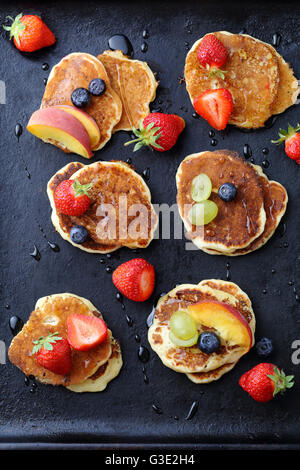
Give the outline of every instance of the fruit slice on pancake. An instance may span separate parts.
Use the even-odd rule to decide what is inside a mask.
[[[277,52],[269,45],[247,35],[239,34],[232,34],[225,31],[220,31],[213,33],[227,49],[227,59],[222,68],[225,74],[211,74],[200,62],[198,58],[198,49],[203,38],[196,41],[187,55],[185,66],[185,77],[187,89],[192,103],[203,91],[219,88],[225,88],[231,93],[234,103],[234,107],[228,122],[242,128],[257,128],[262,127],[267,119],[272,115],[283,111],[295,102],[297,91],[296,81],[292,71]]]
[[[213,279],[201,281],[198,285],[184,284],[177,287],[160,299],[156,308],[153,323],[149,329],[148,336],[149,342],[153,350],[157,353],[164,365],[178,372],[189,374],[212,372],[211,380],[215,380],[221,376],[220,371],[222,366],[234,364],[246,353],[254,342],[255,319],[250,300],[246,294],[234,283]],[[182,310],[186,312],[192,311],[199,333],[206,331],[212,332],[218,336],[221,345],[215,351],[209,354],[205,353],[198,347],[198,343],[189,347],[179,346],[170,340],[170,332],[171,328],[170,321],[174,314]]]
[[[195,321],[199,329],[204,328],[211,328],[216,331],[217,334],[230,345],[238,345],[243,347],[246,352],[252,347],[252,333],[248,323],[238,310],[228,304],[220,302],[206,301],[201,302],[187,307],[187,311]]]
[[[66,152],[72,152],[87,158],[91,158],[93,155],[91,148],[91,140],[85,126],[74,116],[62,109],[52,107],[44,109],[39,109],[32,114],[27,126],[27,130],[37,137],[41,139],[45,142],[54,144]]]
[[[218,150],[220,151],[198,153],[187,156],[181,163],[176,173],[177,195],[177,201],[180,215],[187,231],[187,236],[198,248],[219,251],[225,254],[231,253],[238,249],[242,249],[262,234],[265,226],[266,218],[262,185],[256,170],[235,153],[227,150]],[[189,218],[190,209],[197,204],[193,198],[192,184],[195,178],[201,174],[206,174],[212,182],[212,191],[209,199],[217,206],[217,215],[211,222],[204,225],[195,225],[195,220]],[[225,200],[218,195],[220,187],[226,183],[233,184],[237,191],[233,200]]]
[[[33,346],[38,338],[45,337],[52,333],[57,333],[60,338],[68,339],[67,323],[68,317],[74,313],[84,316],[88,316],[102,318],[101,314],[92,303],[85,299],[69,293],[63,294],[55,294],[39,299],[27,322],[17,336],[13,339],[8,352],[9,358],[12,363],[18,367],[27,375],[32,375],[41,382],[56,385],[62,385],[66,386],[80,384],[98,371],[99,367],[106,363],[112,355],[112,336],[109,329],[105,340],[93,348],[86,351],[81,351],[71,348],[71,371],[66,375],[57,374],[40,365],[33,350]]]
[[[263,190],[264,203],[264,207],[266,215],[266,221],[264,230],[260,236],[258,237],[246,247],[242,249],[239,249],[227,254],[227,256],[236,256],[248,254],[262,247],[271,238],[279,224],[286,210],[288,201],[288,195],[286,190],[280,183],[268,179],[259,165],[252,165],[257,172],[258,173]],[[208,254],[222,255],[223,253],[219,251],[211,250],[205,248],[201,248]]]
[[[104,65],[110,81],[111,85],[122,101],[123,109],[121,119],[115,126],[113,132],[120,130],[131,130],[133,127],[138,128],[140,120],[150,113],[149,104],[155,99],[156,91],[158,84],[153,73],[146,62],[130,59],[120,51],[111,51],[107,50],[97,57]]]
[[[112,338],[112,351],[111,355],[106,363],[100,366],[97,371],[82,383],[68,386],[66,387],[70,390],[77,393],[90,392],[100,392],[104,390],[107,386],[109,382],[115,378],[119,373],[123,365],[121,351],[119,342]]]
[[[63,238],[82,250],[92,253],[108,253],[114,251],[123,246],[131,248],[146,248],[153,238],[158,221],[157,216],[151,203],[151,193],[143,178],[139,175],[128,165],[123,162],[113,161],[111,162],[97,162],[91,165],[85,165],[75,162],[68,164],[56,173],[49,181],[47,191],[52,209],[52,221],[56,229]],[[54,194],[57,187],[63,180],[77,180],[82,186],[91,185],[89,190],[90,206],[81,216],[71,216],[63,214],[55,205]],[[77,226],[83,227],[88,232],[88,238],[80,244],[73,241],[72,236],[72,229]]]
[[[106,85],[106,90],[101,96],[91,96],[89,104],[84,109],[96,122],[100,130],[101,137],[93,150],[101,149],[110,139],[113,128],[120,120],[122,113],[122,104],[120,98],[110,85],[109,79],[104,66],[96,57],[86,53],[71,53],[63,58],[59,63],[54,66],[50,73],[45,91],[42,99],[41,108],[46,108],[61,105],[72,105],[71,99],[71,95],[74,90],[78,88],[83,88],[88,89],[89,84],[93,79],[98,78],[102,79]]]

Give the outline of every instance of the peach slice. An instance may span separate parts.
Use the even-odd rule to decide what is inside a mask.
[[[252,332],[245,318],[241,315],[237,309],[223,302],[211,301],[204,301],[199,303],[188,306],[188,312],[195,320],[198,325],[214,328],[219,336],[224,340],[231,345],[239,345],[247,351],[252,347]]]
[[[77,118],[63,110],[53,107],[36,110],[32,115],[27,126],[27,130],[37,137],[47,142],[52,140],[57,142],[57,143],[71,152],[78,154],[86,158],[91,158],[93,155],[91,148],[90,138],[85,128]]]
[[[73,106],[67,105],[59,105],[53,107],[61,109],[77,118],[82,124],[85,128],[89,135],[91,144],[91,148],[92,150],[96,148],[101,136],[100,134],[100,130],[95,120],[87,113]]]

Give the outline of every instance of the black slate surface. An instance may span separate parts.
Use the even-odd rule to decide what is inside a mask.
[[[23,374],[8,362],[0,367],[0,442],[15,442],[179,443],[259,443],[290,444],[299,442],[299,410],[300,368],[291,362],[291,343],[300,337],[300,310],[294,290],[300,293],[299,274],[299,166],[285,156],[283,149],[270,144],[270,140],[276,137],[278,128],[299,121],[299,108],[295,106],[279,116],[272,128],[246,133],[230,127],[224,132],[216,132],[217,146],[242,152],[246,142],[251,146],[255,163],[261,164],[264,158],[262,148],[269,147],[267,175],[287,186],[290,199],[284,225],[264,248],[247,256],[230,259],[207,255],[199,251],[185,251],[185,240],[156,240],[139,254],[154,264],[157,274],[155,293],[149,301],[139,304],[125,300],[126,310],[122,310],[106,266],[113,267],[138,255],[127,249],[118,250],[110,259],[80,251],[61,239],[50,222],[50,208],[46,194],[46,182],[60,168],[72,160],[87,161],[77,156],[69,156],[35,138],[25,130],[18,143],[13,131],[17,122],[25,127],[32,112],[39,107],[48,71],[41,70],[45,61],[51,67],[65,55],[74,51],[85,51],[96,55],[106,48],[109,36],[118,33],[127,34],[133,45],[135,58],[145,60],[158,75],[160,83],[154,108],[178,114],[185,118],[187,126],[174,149],[164,154],[143,150],[133,155],[131,149],[122,147],[129,134],[120,131],[92,161],[131,158],[138,172],[150,167],[149,186],[155,203],[175,203],[175,172],[182,159],[191,153],[211,148],[208,125],[202,120],[196,120],[184,84],[179,83],[188,46],[209,31],[226,30],[236,33],[243,31],[270,43],[275,32],[283,36],[277,50],[293,65],[296,75],[300,77],[300,9],[296,2],[252,2],[240,4],[227,2],[152,2],[49,2],[42,7],[31,2],[1,2],[1,24],[7,14],[14,16],[19,12],[40,14],[57,36],[56,46],[29,55],[18,52],[1,31],[1,50],[0,79],[6,83],[6,105],[1,105],[1,150],[2,284],[0,338],[8,346],[12,338],[7,322],[12,314],[26,320],[37,299],[48,294],[67,291],[88,298],[101,310],[115,335],[121,340],[124,363],[120,376],[112,382],[104,393],[76,395],[64,389],[39,385],[33,395],[25,384]],[[142,364],[137,358],[138,345],[133,336],[140,334],[142,344],[147,346],[146,318],[157,295],[174,287],[176,283],[196,282],[206,278],[225,278],[227,260],[230,264],[231,279],[248,293],[253,302],[257,320],[256,339],[264,335],[273,339],[276,351],[271,359],[296,377],[296,386],[284,396],[264,405],[255,402],[237,385],[240,375],[260,361],[253,350],[229,373],[216,383],[198,386],[164,366],[152,351],[146,367],[149,384],[144,383]],[[194,400],[199,401],[199,410],[191,420],[184,419]],[[39,263],[29,255],[35,243],[42,257]],[[47,240],[58,243],[61,252],[55,253],[49,248]],[[153,412],[152,403],[162,409],[162,415]],[[125,314],[132,316],[133,327],[127,325]],[[147,54],[140,51],[144,40],[148,44]],[[146,41],[142,34],[145,28],[150,32]]]

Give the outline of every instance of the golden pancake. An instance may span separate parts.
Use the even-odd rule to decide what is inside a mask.
[[[46,336],[50,333],[58,332],[62,338],[67,338],[67,328],[66,323],[68,315],[72,313],[94,316],[102,318],[101,314],[91,302],[73,294],[65,293],[63,294],[56,294],[41,298],[36,304],[35,309],[31,314],[28,320],[21,331],[13,339],[8,351],[8,355],[11,362],[23,371],[27,375],[32,375],[41,382],[56,385],[71,385],[81,383],[97,371],[100,366],[107,362],[111,354],[111,334],[110,329],[106,341],[88,351],[77,351],[72,348],[72,367],[70,373],[65,376],[56,374],[46,369],[39,365],[34,355],[32,355],[33,341],[42,336]]]
[[[212,152],[208,151],[189,155],[181,162],[176,175],[177,191],[177,201],[180,215],[187,231],[187,236],[198,248],[219,251],[225,254],[231,253],[238,249],[242,249],[262,234],[265,226],[266,218],[262,185],[256,170],[234,152],[226,150],[219,150]],[[208,224],[197,227],[191,224],[187,216],[189,209],[194,203],[191,194],[191,187],[193,179],[201,173],[208,175],[212,182],[212,192],[209,199],[215,202],[218,207],[218,214],[214,220]],[[225,202],[218,195],[219,186],[227,182],[232,182],[237,188],[237,195],[233,201]]]
[[[77,393],[90,392],[99,392],[103,391],[107,387],[108,383],[116,377],[119,373],[121,369],[122,365],[122,358],[120,346],[118,342],[112,337],[112,352],[110,357],[106,363],[100,366],[96,372],[82,383],[68,386],[67,388],[72,391]]]
[[[164,365],[178,372],[188,374],[212,371],[221,367],[226,364],[236,363],[245,352],[245,349],[236,344],[230,344],[221,339],[221,347],[215,352],[209,355],[202,352],[196,345],[192,347],[180,347],[171,342],[169,335],[169,321],[173,313],[180,309],[184,309],[189,305],[198,303],[202,301],[215,301],[225,303],[235,308],[244,318],[247,322],[252,333],[252,345],[254,342],[255,318],[249,297],[234,283],[218,280],[211,279],[200,282],[198,285],[189,284],[185,284],[178,286],[167,294],[159,299],[155,312],[153,323],[149,329],[148,338],[150,344],[153,350],[157,353]]]
[[[110,162],[99,162],[89,165],[84,165],[76,162],[70,163],[56,173],[49,181],[47,191],[52,209],[52,221],[56,229],[63,238],[82,250],[93,253],[106,253],[111,252],[123,246],[131,248],[146,248],[152,240],[158,222],[158,218],[151,203],[151,195],[148,187],[141,176],[136,173],[130,166],[120,161],[112,161]],[[54,199],[54,193],[57,186],[65,179],[78,179],[81,184],[93,183],[89,194],[92,202],[87,211],[79,217],[66,216],[56,209]],[[80,245],[73,243],[70,237],[70,231],[72,226],[80,224],[86,227],[89,233],[89,237],[86,242]],[[114,213],[107,213],[100,209],[106,203]],[[124,202],[127,201],[127,210]]]
[[[197,97],[203,92],[210,89],[225,88],[229,90],[233,97],[234,107],[228,123],[245,128],[258,128],[263,126],[265,122],[273,113],[272,106],[277,95],[280,76],[278,61],[276,56],[267,45],[260,41],[247,35],[229,33],[224,31],[212,33],[224,44],[228,52],[227,60],[223,68],[226,73],[223,80],[220,76],[209,76],[208,71],[198,62],[197,51],[202,38],[193,45],[186,58],[185,69],[185,79],[188,93],[192,102]]]
[[[189,379],[193,382],[197,384],[205,384],[210,383],[219,379],[226,373],[233,369],[236,364],[237,363],[227,363],[220,367],[211,371],[205,372],[186,374]]]
[[[100,78],[105,81],[106,87],[106,91],[100,96],[91,96],[91,100],[89,105],[83,110],[94,118],[100,130],[101,136],[100,140],[95,150],[102,148],[109,141],[114,127],[120,119],[122,114],[122,104],[120,98],[110,85],[109,79],[104,66],[96,57],[86,53],[71,53],[63,58],[59,63],[54,66],[50,73],[45,90],[41,105],[42,108],[59,105],[72,105],[71,96],[73,90],[80,87],[87,88],[91,80],[95,78]]]
[[[264,200],[264,207],[266,214],[266,221],[263,233],[245,248],[226,254],[228,256],[237,256],[247,254],[260,248],[271,238],[279,224],[286,210],[288,200],[288,196],[285,188],[279,183],[275,181],[269,181],[267,177],[263,172],[262,168],[257,165],[253,165],[259,175],[263,190]],[[203,249],[206,253],[211,254],[221,255],[224,253],[213,250]]]
[[[113,132],[120,130],[128,131],[139,127],[139,122],[150,113],[149,104],[155,99],[156,91],[158,84],[153,73],[146,62],[130,59],[120,51],[112,51],[108,50],[97,56],[103,64],[105,68],[112,86],[115,91],[119,96],[122,102],[123,109],[121,119],[115,126]]]

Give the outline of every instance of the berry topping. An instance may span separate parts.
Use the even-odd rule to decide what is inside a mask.
[[[233,109],[233,101],[231,93],[227,89],[223,88],[218,89],[203,91],[198,97],[194,99],[193,104],[196,112],[203,118],[213,127],[218,130],[224,130],[228,122]]]
[[[227,50],[221,41],[213,34],[207,34],[201,41],[197,52],[197,56],[199,61],[202,66],[208,70],[211,74],[215,74],[219,76],[224,80],[224,71],[219,69],[226,63],[227,57]]]
[[[33,15],[22,15],[22,12],[14,19],[10,16],[6,17],[13,22],[11,26],[2,25],[5,30],[10,32],[10,39],[13,38],[14,44],[20,51],[27,52],[32,52],[42,48],[50,46],[54,44],[56,40],[54,35],[51,31],[41,19],[39,16]]]
[[[68,315],[67,321],[67,325],[68,341],[72,348],[76,350],[83,351],[87,351],[94,348],[106,340],[108,331],[105,323],[102,319],[92,315],[75,314]]]
[[[79,216],[83,214],[89,208],[91,200],[90,200],[88,191],[91,187],[91,184],[81,185],[77,179],[75,181],[71,180],[64,180],[56,187],[54,195],[54,200],[56,208],[61,212],[66,215],[73,216]]]
[[[188,218],[192,224],[196,226],[200,226],[208,224],[214,220],[218,213],[218,207],[213,201],[209,200],[204,200],[204,201],[194,204],[188,213]]]
[[[236,186],[232,183],[224,183],[219,189],[218,194],[221,199],[226,202],[230,202],[230,201],[234,200],[237,194],[237,190]]]
[[[198,342],[198,346],[200,350],[206,354],[211,354],[217,351],[220,346],[220,341],[218,337],[215,333],[209,332],[204,332],[200,334]]]
[[[294,376],[286,376],[285,373],[272,363],[261,363],[256,366],[241,376],[239,383],[242,388],[256,401],[264,403],[270,401],[276,394],[285,392],[285,390],[291,388],[294,384],[293,380]]]
[[[133,128],[133,131],[137,138],[123,144],[126,146],[135,143],[134,150],[135,151],[139,150],[142,146],[149,146],[158,151],[163,152],[171,149],[175,144],[179,135],[183,130],[185,126],[185,121],[180,117],[173,114],[155,113],[151,113],[140,121],[139,129]]]
[[[106,86],[105,81],[99,78],[95,78],[89,83],[88,90],[93,96],[99,96],[103,94],[106,90]]]
[[[87,106],[89,104],[90,100],[90,94],[88,90],[84,88],[78,88],[74,90],[73,91],[71,95],[71,101],[73,105],[79,108],[83,108]]]
[[[205,174],[200,174],[194,178],[192,182],[191,193],[192,199],[197,202],[200,202],[209,198],[212,190],[212,184],[210,178]]]
[[[113,272],[112,280],[117,289],[130,300],[141,302],[147,300],[151,295],[154,289],[155,279],[155,274],[154,267],[144,259],[136,258],[122,264]]]
[[[89,234],[88,230],[83,226],[81,225],[76,225],[72,227],[70,231],[70,236],[73,243],[80,244],[84,243],[87,239]]]
[[[259,357],[267,357],[271,355],[273,351],[273,345],[271,340],[265,337],[264,337],[259,341],[257,342],[256,347],[256,351]]]
[[[300,126],[299,122],[295,128],[289,124],[287,131],[283,129],[279,129],[279,139],[271,142],[278,144],[285,142],[285,151],[288,156],[299,164],[300,164],[300,131]]]
[[[49,335],[45,337],[41,337],[38,339],[33,341],[34,345],[32,352],[33,355],[36,355],[36,358],[39,365],[51,371],[56,374],[61,375],[65,375],[70,372],[72,360],[71,355],[71,351],[70,346],[67,340],[59,336],[57,332],[53,333],[49,333]]]

